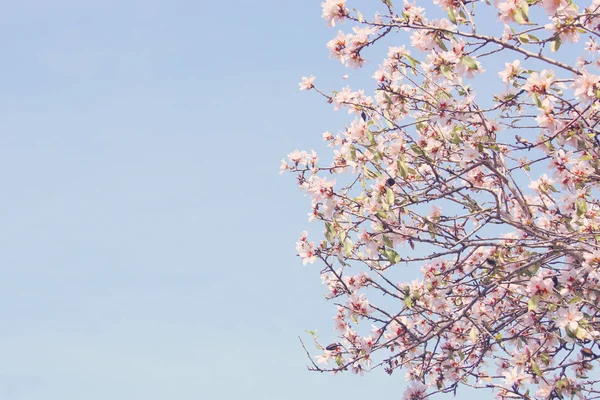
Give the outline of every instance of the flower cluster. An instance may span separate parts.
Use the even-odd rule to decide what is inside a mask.
[[[347,87],[328,93],[316,87],[314,77],[303,78],[299,89],[317,92],[336,110],[348,110],[349,123],[336,133],[324,132],[323,138],[332,154],[330,165],[320,165],[316,152],[294,151],[282,162],[281,170],[297,174],[299,187],[311,198],[310,221],[317,221],[323,228],[323,239],[316,245],[303,233],[295,248],[304,263],[319,263],[327,300],[335,301],[334,329],[337,336],[333,345],[316,344],[323,350],[311,368],[320,371],[363,373],[379,366],[390,375],[402,369],[410,383],[403,399],[422,399],[441,392],[455,392],[461,386],[493,389],[498,399],[592,398],[600,388],[590,371],[599,366],[600,352],[600,92],[599,0],[586,4],[560,0],[506,0],[487,5],[497,16],[503,29],[497,36],[482,32],[473,1],[435,0],[434,4],[446,11],[448,18],[428,19],[423,8],[407,1],[397,7],[385,0],[371,19],[340,0],[328,0],[323,3],[323,17],[330,27],[344,20],[353,26],[337,33],[328,44],[331,56],[351,68],[365,67],[365,49],[377,46],[387,36],[407,31],[410,44],[391,46],[373,74],[373,93]],[[490,94],[494,79],[500,84]],[[494,62],[502,54],[505,62]],[[571,54],[582,51],[576,60]]]

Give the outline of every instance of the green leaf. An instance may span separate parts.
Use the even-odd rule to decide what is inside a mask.
[[[420,148],[418,144],[412,144],[410,147],[413,152],[418,155],[424,155],[424,153],[422,149]]]
[[[527,15],[527,14],[523,9],[522,7],[515,9],[514,16],[515,21],[519,24],[527,24],[529,21]],[[527,9],[528,11],[528,6]]]
[[[404,55],[404,58],[407,58],[409,61],[412,67],[415,68],[417,64],[420,64],[420,62],[414,58],[408,55]]]
[[[399,255],[396,251],[390,248],[386,248],[384,251],[386,257],[390,262],[391,264],[395,264],[399,262],[401,257]]]
[[[363,168],[364,174],[367,178],[368,179],[377,179],[381,174],[377,172],[374,172],[370,170],[365,166]]]
[[[440,66],[440,71],[443,75],[449,79],[452,79],[452,69],[450,65],[445,64]]]
[[[389,247],[393,247],[393,243],[392,242],[386,235],[382,235],[383,241],[385,245]]]
[[[567,388],[570,386],[570,383],[568,378],[563,378],[555,383],[556,388],[560,391],[562,391],[562,389]]]
[[[541,108],[542,107],[542,103],[537,94],[536,93],[532,93],[532,99],[537,106],[537,107]]]
[[[537,308],[539,304],[539,295],[534,295],[529,299],[528,306],[528,311],[535,311]]]
[[[395,198],[394,193],[392,189],[388,187],[387,189],[386,187],[386,195],[387,201],[389,205],[394,205],[394,202]]]
[[[468,68],[473,70],[477,70],[478,68],[477,63],[474,58],[467,56],[463,56],[460,62]]]
[[[541,267],[541,263],[537,262],[535,264],[526,269],[525,274],[526,275],[530,277],[534,276],[538,271]]]
[[[529,35],[525,34],[522,34],[517,37],[518,41],[524,44],[528,44],[529,42]]]
[[[385,99],[388,104],[388,109],[390,105],[394,103],[389,95],[386,91],[382,91],[383,95]]]
[[[542,376],[542,372],[540,368],[535,361],[532,360],[531,363],[532,370],[534,371],[536,375],[540,377]]]
[[[562,43],[559,35],[557,35],[551,40],[550,44],[550,48],[551,52],[557,52],[560,47]]]
[[[345,241],[347,236],[346,232],[342,229],[341,228],[338,232],[338,236],[341,242],[343,242]]]
[[[401,158],[397,160],[397,164],[398,170],[399,173],[402,178],[406,178],[407,176],[407,167],[403,159]]]
[[[335,232],[333,228],[331,223],[327,222],[325,224],[326,231],[325,232],[325,236],[328,242],[333,243],[334,234]]]
[[[476,328],[473,326],[470,331],[469,338],[470,338],[472,342],[477,342],[478,333]]]
[[[528,14],[529,10],[529,6],[526,2],[522,2],[520,8],[519,8],[523,13],[525,17],[526,20],[529,21]]]
[[[442,38],[438,36],[437,35],[435,40],[438,45],[442,50],[447,51],[448,51],[448,49],[444,42]]]
[[[577,216],[581,217],[585,215],[586,214],[588,209],[587,204],[587,202],[583,199],[579,198],[576,203],[577,215]]]
[[[450,143],[455,144],[460,144],[463,142],[459,135],[458,137],[458,132],[452,132],[452,138],[450,138]]]
[[[388,110],[384,110],[384,120],[389,129],[393,129],[394,127],[393,121]],[[388,109],[391,105],[391,103],[388,103]]]
[[[353,10],[356,12],[358,20],[359,20],[360,23],[364,22],[364,20],[363,16],[361,12],[355,9]]]
[[[369,130],[366,130],[366,136],[367,138],[371,144],[372,145],[376,145],[373,133]]]
[[[449,18],[452,23],[455,24],[457,23],[456,15],[455,15],[453,7],[448,7],[447,11],[448,15]]]
[[[347,257],[349,257],[351,255],[353,248],[353,244],[351,240],[350,239],[346,239],[344,242],[344,252],[346,256]]]

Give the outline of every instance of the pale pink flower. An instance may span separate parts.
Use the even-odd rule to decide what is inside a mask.
[[[568,3],[567,1],[563,0],[542,0],[542,5],[545,11],[550,15],[554,15],[559,8],[565,7]]]
[[[544,69],[538,74],[537,72],[533,72],[527,80],[525,84],[523,85],[523,89],[529,93],[544,94],[548,93],[552,85],[555,81],[555,77],[553,71]]]
[[[429,215],[430,218],[434,220],[438,220],[440,218],[442,211],[441,207],[434,205],[433,204],[431,213]]]
[[[415,30],[411,37],[411,45],[422,51],[426,51],[435,48],[440,48],[436,40],[436,34],[434,30],[429,30],[423,29],[423,30]],[[435,27],[446,30],[451,30],[452,26],[451,22],[447,19],[443,18],[443,19],[430,21],[430,24]]]
[[[505,63],[505,70],[498,73],[504,83],[508,83],[518,77],[522,70],[520,67],[520,60],[515,60],[511,63]]]
[[[324,19],[327,21],[327,27],[334,27],[337,21],[343,20],[348,14],[348,10],[345,6],[347,0],[327,0],[321,4],[323,10],[322,17]]]
[[[575,97],[576,97],[581,101],[593,101],[597,100],[596,93],[597,90],[600,90],[600,77],[589,73],[588,71],[584,70],[581,75],[576,76],[574,82],[572,86],[574,90]]]
[[[425,15],[425,11],[423,7],[417,7],[416,2],[410,3],[406,0],[404,0],[404,6],[403,15],[405,15],[409,23],[419,23],[423,21]]]
[[[509,25],[507,24],[504,25],[503,33],[501,37],[501,39],[503,42],[507,42],[511,39],[513,38],[513,33]]]
[[[316,356],[318,365],[319,364],[326,364],[330,361],[329,360],[333,358],[333,353],[332,351],[324,350],[322,354],[318,356]]]
[[[295,150],[288,155],[289,160],[297,164],[304,164],[308,163],[309,159],[312,158],[311,153],[310,155],[307,151],[301,150],[303,151]],[[313,150],[313,155],[315,154]]]
[[[499,11],[499,19],[505,23],[514,22],[514,16],[516,9],[521,6],[522,0],[508,0],[498,4],[497,7]]]
[[[584,257],[585,263],[584,261],[584,266],[590,269],[598,269],[600,266],[600,250],[597,250],[591,253],[585,253]]]
[[[532,277],[527,287],[527,289],[530,295],[542,295],[547,293],[551,293],[554,287],[553,280],[548,278],[544,280],[544,277],[535,275],[537,276]]]
[[[309,77],[302,77],[302,81],[299,84],[300,90],[309,90],[313,88],[314,86],[314,84],[313,84],[316,78],[312,75]]]
[[[370,311],[369,306],[369,302],[365,295],[361,294],[360,296],[350,295],[348,299],[348,308],[358,315],[367,315]]]
[[[339,110],[343,104],[344,105],[352,103],[356,99],[357,95],[353,92],[349,86],[346,86],[340,91],[334,95],[332,100],[334,110]]]
[[[287,170],[290,168],[287,162],[283,159],[281,160],[280,169],[280,174],[282,174]]]
[[[524,372],[523,367],[512,367],[507,371],[503,372],[505,387],[511,388],[514,384],[518,387],[525,384],[529,384],[531,381],[531,375]]]
[[[562,328],[568,327],[571,331],[575,331],[579,327],[579,322],[584,316],[582,312],[578,310],[576,304],[570,304],[568,309],[562,308],[558,310],[558,317],[556,321],[557,326]]]
[[[330,58],[336,58],[340,60],[343,64],[345,61],[345,50],[347,46],[347,37],[345,33],[340,30],[336,36],[326,44],[330,52]]]
[[[435,48],[436,44],[435,36],[426,30],[415,30],[411,36],[411,45],[421,51],[427,51]]]
[[[420,400],[424,399],[428,386],[420,382],[416,381],[412,381],[409,387],[405,391],[403,396],[403,400]]]
[[[306,265],[308,263],[314,263],[316,260],[316,250],[313,242],[308,242],[307,237],[308,235],[306,231],[303,231],[299,240],[296,244],[296,250],[298,251],[298,255],[302,258],[303,265]]]
[[[536,396],[537,396],[542,399],[548,399],[552,396],[554,391],[554,387],[553,385],[549,385],[541,381],[537,391],[536,392]]]

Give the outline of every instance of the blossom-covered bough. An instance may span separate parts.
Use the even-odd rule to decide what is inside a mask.
[[[315,152],[293,151],[280,169],[297,174],[299,186],[313,198],[310,219],[322,223],[324,236],[317,244],[303,233],[296,247],[304,263],[320,263],[328,298],[336,304],[335,327],[338,336],[331,345],[314,338],[320,352],[310,368],[319,371],[351,371],[358,373],[378,367],[390,374],[402,368],[411,382],[404,399],[422,399],[441,392],[455,392],[460,385],[493,389],[498,399],[600,398],[600,377],[596,371],[600,354],[600,136],[600,0],[579,4],[569,0],[509,0],[493,4],[479,1],[437,0],[428,13],[440,14],[440,18],[427,17],[420,3],[371,2],[380,10],[355,10],[344,0],[327,0],[322,4],[323,16],[329,26],[348,25],[327,44],[332,56],[351,68],[365,68],[365,53],[385,44],[393,43],[375,74],[373,95],[347,87],[329,94],[316,87],[314,77],[303,78],[299,88],[316,91],[337,109],[348,109],[351,121],[340,133],[323,135],[333,154],[331,164],[321,165]]]

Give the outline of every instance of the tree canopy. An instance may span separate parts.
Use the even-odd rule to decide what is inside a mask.
[[[299,185],[312,199],[310,218],[322,226],[324,236],[311,241],[305,231],[295,246],[304,264],[319,264],[327,298],[335,304],[334,329],[337,337],[332,344],[313,338],[319,350],[309,366],[312,370],[362,373],[375,367],[394,375],[401,368],[411,382],[404,399],[422,399],[441,392],[455,392],[462,385],[491,390],[501,399],[600,398],[600,377],[593,372],[600,356],[600,283],[600,161],[600,77],[596,74],[600,65],[600,1],[540,0],[473,1],[434,0],[425,12],[424,4],[385,0],[372,4],[370,10],[356,10],[344,0],[326,0],[322,5],[322,16],[330,27],[344,27],[327,44],[331,57],[350,67],[373,74],[371,92],[345,87],[332,92],[319,88],[313,76],[303,78],[299,89],[316,92],[335,108],[349,111],[349,123],[337,133],[324,132],[332,162],[322,165],[316,151],[294,151],[282,162],[281,170],[296,173]],[[382,63],[367,62],[365,57],[387,47]],[[415,280],[403,279],[412,270]]]

